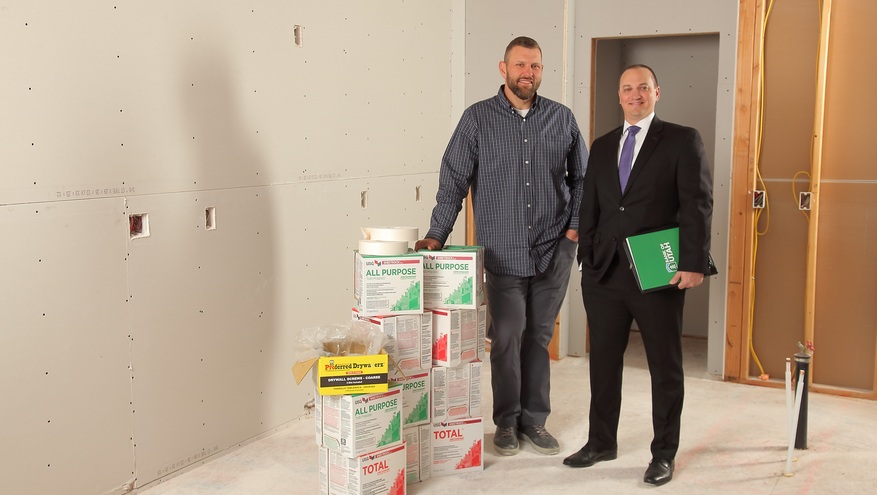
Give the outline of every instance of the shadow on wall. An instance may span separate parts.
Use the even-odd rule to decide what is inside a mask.
[[[196,313],[194,319],[186,316],[155,332],[174,332],[161,341],[185,347],[174,351],[190,364],[166,363],[175,372],[162,374],[167,389],[183,387],[193,399],[170,404],[163,395],[143,398],[164,403],[153,407],[162,413],[136,419],[138,432],[153,445],[148,452],[137,452],[139,487],[210,457],[291,420],[291,411],[279,411],[271,386],[278,381],[276,361],[280,358],[276,288],[275,218],[269,189],[264,185],[266,164],[257,144],[258,130],[249,126],[245,110],[255,92],[242,77],[244,71],[233,63],[227,44],[214,39],[197,45],[180,58],[178,103],[183,138],[181,160],[187,170],[170,172],[180,180],[169,201],[192,205],[204,214],[195,229],[185,229],[166,250],[174,265],[182,268],[178,282],[186,288],[181,314]],[[153,348],[141,352],[145,359],[161,361],[169,349]],[[171,470],[154,471],[151,466],[171,466]],[[180,294],[179,286],[167,290]],[[177,284],[172,277],[164,283]],[[211,226],[210,208],[214,215]]]
[[[256,103],[257,88],[248,87],[244,84],[258,84],[257,77],[244,81],[244,68],[232,66],[228,54],[232,51],[221,43],[214,43],[202,51],[193,53],[183,61],[180,100],[183,112],[183,118],[191,135],[195,175],[206,180],[211,187],[226,188],[260,185],[260,181],[264,182],[264,164],[255,144],[259,130],[248,126],[245,107]]]

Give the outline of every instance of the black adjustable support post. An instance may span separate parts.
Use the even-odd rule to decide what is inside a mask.
[[[795,449],[807,449],[808,409],[808,393],[811,355],[806,352],[803,349],[794,355],[794,359],[796,367],[794,377],[801,377],[800,370],[804,370],[803,379],[804,380],[801,394],[801,399],[795,441]]]

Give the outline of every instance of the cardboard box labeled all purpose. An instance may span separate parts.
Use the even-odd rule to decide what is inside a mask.
[[[401,443],[401,431],[402,390],[398,387],[379,394],[315,396],[315,422],[317,443],[348,457],[353,457],[372,452]]]
[[[486,328],[486,304],[474,309],[433,309],[433,343],[432,360],[434,366],[445,366],[452,367],[483,359],[485,352]]]
[[[434,367],[432,371],[432,421],[436,422],[462,418],[482,417],[482,385],[481,362],[474,362],[454,368],[444,367]]]
[[[484,431],[482,418],[471,418],[448,422],[432,423],[432,465],[431,476],[435,477],[483,470],[483,439]]]
[[[430,370],[432,364],[432,312],[427,310],[420,314],[388,316],[364,316],[355,307],[352,311],[354,319],[370,323],[387,337],[384,348],[390,359],[390,377],[408,376]]]
[[[320,447],[320,495],[403,495],[407,494],[406,483],[406,446],[402,444],[371,453],[351,458],[324,447]]]
[[[424,255],[424,307],[429,308],[462,309],[475,309],[484,303],[484,287],[483,248],[479,246],[459,246],[449,245],[438,251],[421,251]]]
[[[410,314],[419,314],[423,312],[423,254],[415,252],[396,256],[366,255],[355,250],[354,257],[354,296],[356,309],[364,316]]]

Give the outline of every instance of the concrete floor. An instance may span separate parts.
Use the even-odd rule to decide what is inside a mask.
[[[552,457],[538,454],[526,443],[517,456],[501,458],[492,451],[493,424],[488,413],[485,418],[485,471],[435,479],[407,486],[409,495],[526,493],[559,495],[587,493],[610,494],[640,493],[644,490],[678,494],[837,494],[874,493],[877,476],[877,402],[809,393],[808,450],[794,450],[791,476],[784,476],[788,449],[785,390],[723,382],[706,373],[706,341],[686,338],[686,396],[681,443],[674,480],[657,489],[641,482],[649,458],[649,444],[651,440],[649,380],[640,338],[633,334],[626,360],[623,411],[619,430],[619,459],[583,469],[574,469],[561,465],[562,459],[582,447],[587,433],[588,358],[567,357],[552,364],[552,413],[546,426],[561,443],[561,453]],[[137,491],[143,495],[209,495],[316,494],[318,490],[317,447],[314,440],[313,417],[304,417],[273,434],[161,483]],[[485,366],[484,411],[490,411],[489,366]]]

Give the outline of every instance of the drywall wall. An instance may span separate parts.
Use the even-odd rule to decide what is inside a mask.
[[[542,43],[547,68],[541,93],[573,107],[585,135],[590,133],[591,44],[594,38],[719,32],[720,44],[716,134],[717,210],[714,219],[714,255],[722,260],[722,181],[728,160],[737,2],[678,0],[655,9],[652,2],[551,1],[534,10],[528,2],[434,2],[376,1],[327,6],[324,2],[78,2],[9,0],[0,9],[0,152],[5,164],[0,170],[0,269],[0,353],[4,422],[0,430],[4,487],[15,493],[120,493],[173,475],[301,416],[312,391],[291,381],[292,345],[302,328],[346,318],[351,300],[351,253],[363,225],[415,225],[425,230],[435,194],[439,158],[464,105],[493,95],[501,82],[496,66],[506,42],[520,33],[532,36]],[[574,278],[562,322],[574,353],[583,348],[584,317]],[[148,214],[149,237],[130,238],[128,218],[135,214]],[[711,346],[724,315],[711,290]],[[650,12],[632,19],[629,10]],[[208,230],[206,210],[214,214]]]
[[[665,121],[683,123],[699,130],[708,157],[715,157],[715,139],[719,43],[718,34],[687,35],[599,40],[595,48],[596,63],[594,93],[594,127],[602,129],[594,135],[599,136],[619,126],[623,118],[617,95],[619,73],[628,65],[645,61],[656,73],[661,89],[660,99],[655,110]],[[714,279],[709,276],[699,288],[687,292],[684,311],[683,336],[708,338],[710,292]],[[711,172],[715,175],[714,164],[710,161]]]
[[[575,2],[575,59],[573,108],[580,123],[589,122],[593,112],[591,96],[594,86],[592,70],[594,41],[633,38],[640,39],[650,37],[679,37],[687,35],[718,35],[718,60],[711,60],[705,65],[717,68],[715,95],[715,125],[713,166],[714,172],[713,183],[714,208],[712,226],[712,253],[717,262],[720,274],[710,280],[708,308],[708,368],[711,373],[721,376],[723,372],[724,352],[724,329],[726,310],[726,279],[727,236],[730,204],[729,185],[732,156],[732,142],[736,43],[737,39],[737,2],[684,0],[657,3],[641,0],[620,3],[588,0]],[[577,304],[570,306],[571,331],[569,335],[571,355],[585,353],[584,310]],[[570,285],[569,299],[581,301],[579,280],[574,272]],[[642,55],[654,55],[660,53],[641,39],[639,51]],[[672,64],[665,67],[656,67],[659,73],[672,71]],[[662,79],[662,90],[676,90]],[[681,64],[690,63],[690,58],[675,61]],[[661,115],[662,107],[660,102],[655,110]],[[641,59],[636,62],[649,64],[650,60]],[[679,123],[685,123],[683,114]]]
[[[309,384],[296,385],[291,375],[295,341],[304,328],[348,319],[352,298],[352,254],[362,226],[411,225],[426,229],[437,185],[438,162],[462,105],[463,2],[346,2],[343,8],[317,1],[66,2],[10,0],[0,6],[0,212],[0,349],[2,410],[0,475],[6,493],[118,494],[170,476],[302,416],[313,393]],[[130,215],[148,219],[148,236],[129,236]]]

